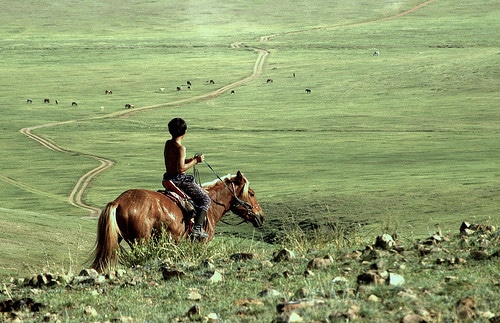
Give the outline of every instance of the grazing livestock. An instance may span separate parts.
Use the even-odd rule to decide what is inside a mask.
[[[185,83],[189,86],[191,86],[192,85],[190,81],[189,80]]]
[[[293,74],[294,79],[296,75],[295,76],[295,71]]]
[[[72,106],[78,106],[77,102],[73,101],[72,104]]]
[[[55,104],[58,105],[59,103],[59,101],[57,100],[55,100]]]
[[[158,89],[160,90],[158,91],[162,92],[166,89],[163,87],[162,87]]]
[[[105,94],[112,94],[113,93],[112,90],[105,90]]]
[[[44,103],[50,103],[50,99],[46,98],[44,99]]]
[[[375,51],[373,54],[373,56],[379,56],[379,51]]]
[[[214,79],[213,81],[212,79],[208,81],[210,84],[215,84]]]
[[[269,77],[266,81],[266,83],[273,83],[273,80],[270,78]]]
[[[235,94],[235,91],[233,90],[231,90],[231,94]]]
[[[177,86],[176,90],[179,91],[183,90],[182,89],[182,87],[178,86]]]
[[[309,88],[305,89],[306,94],[311,94],[311,89],[307,89]]]
[[[130,109],[136,107],[132,104],[127,103],[126,105],[125,103],[125,108],[128,109]]]
[[[31,104],[33,102],[32,99],[27,99],[27,103]]]

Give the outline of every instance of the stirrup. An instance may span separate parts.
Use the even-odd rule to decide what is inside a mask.
[[[192,235],[195,237],[200,238],[208,238],[209,236],[209,234],[205,232],[201,226],[195,226],[193,229]]]

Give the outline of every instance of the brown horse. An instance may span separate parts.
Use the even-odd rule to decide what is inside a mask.
[[[96,243],[93,255],[94,260],[91,267],[100,272],[106,271],[111,266],[116,266],[119,260],[117,252],[120,248],[120,243],[123,239],[132,247],[134,243],[144,241],[160,233],[164,229],[169,232],[173,239],[177,242],[188,237],[189,233],[183,212],[174,201],[160,192],[140,189],[133,189],[124,192],[112,202],[108,203],[99,216]],[[213,238],[215,231],[215,226],[221,219],[224,214],[231,211],[247,221],[251,222],[255,228],[259,228],[264,224],[263,212],[247,180],[239,170],[235,176],[227,175],[203,186],[208,193],[212,201],[207,214],[205,229],[209,236],[205,241],[209,241]]]

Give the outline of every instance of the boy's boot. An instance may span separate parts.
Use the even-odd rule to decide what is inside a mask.
[[[199,238],[204,239],[209,237],[209,236],[204,230],[204,222],[207,212],[203,210],[200,210],[198,214],[195,217],[195,221],[193,231],[193,236]]]

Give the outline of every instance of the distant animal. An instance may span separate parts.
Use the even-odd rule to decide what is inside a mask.
[[[192,85],[190,81],[189,80],[185,83],[189,86],[191,86]]]
[[[30,104],[33,102],[32,99],[27,99],[27,103],[31,103]]]
[[[176,202],[161,192],[142,189],[132,189],[124,192],[113,201],[108,203],[102,211],[98,219],[96,244],[93,253],[93,261],[90,267],[100,272],[104,272],[118,263],[119,259],[120,241],[125,240],[132,249],[136,242],[141,243],[161,234],[163,229],[170,234],[174,242],[189,238],[189,226],[186,216]],[[205,230],[209,235],[206,241],[211,241],[215,233],[215,226],[227,212],[231,211],[257,228],[262,227],[264,222],[264,214],[246,178],[239,170],[235,176],[228,175],[203,185],[213,202],[208,210]]]
[[[309,88],[305,89],[306,94],[311,94],[311,89],[307,89]]]
[[[46,98],[44,99],[44,103],[50,103],[50,99]]]
[[[73,101],[72,104],[72,106],[78,106],[77,102]]]
[[[373,54],[373,56],[379,56],[379,51],[375,51]]]
[[[105,90],[105,94],[112,94],[113,93],[112,90]]]
[[[233,90],[231,90],[231,94],[235,94],[235,91]]]
[[[269,77],[266,81],[266,83],[273,83],[273,80],[270,78]]]
[[[126,105],[125,103],[125,108],[128,109],[130,109],[136,107],[132,104],[127,103]]]
[[[215,84],[214,79],[213,81],[212,79],[208,81],[210,84]]]
[[[163,87],[162,87],[158,89],[160,90],[158,91],[162,92],[166,89]]]
[[[293,76],[294,78],[296,76],[294,71]]]
[[[55,104],[58,105],[59,103],[59,101],[57,100],[55,100]]]
[[[178,86],[176,88],[177,91],[181,91],[182,89],[182,87]]]

